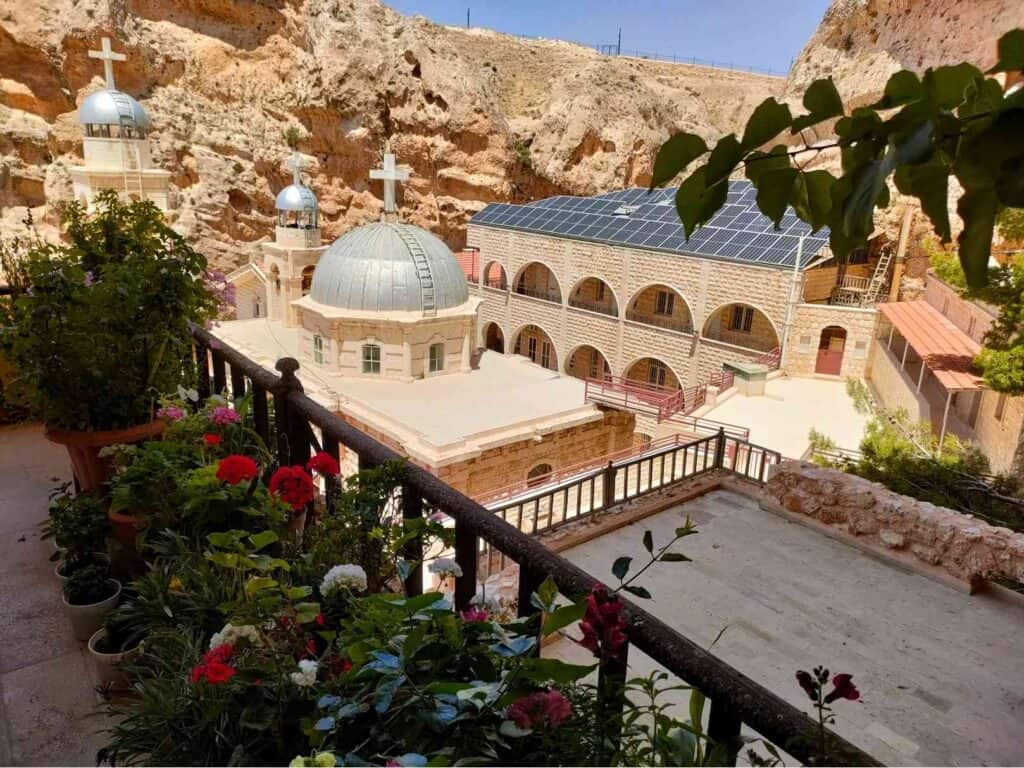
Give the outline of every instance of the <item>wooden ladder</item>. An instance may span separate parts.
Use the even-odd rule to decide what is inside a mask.
[[[880,257],[862,301],[862,306],[867,306],[874,305],[878,300],[887,282],[888,274],[893,258],[893,252],[891,248],[884,248],[881,252]]]

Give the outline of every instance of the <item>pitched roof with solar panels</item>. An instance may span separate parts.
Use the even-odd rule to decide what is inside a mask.
[[[675,188],[654,189],[633,188],[587,197],[561,195],[522,205],[496,203],[488,205],[469,220],[471,224],[691,256],[780,268],[793,268],[800,238],[804,237],[799,268],[806,268],[828,244],[829,232],[827,228],[812,234],[809,226],[788,209],[776,230],[772,221],[756,208],[756,190],[748,180],[729,181],[728,202],[708,223],[696,231],[687,242],[674,205]]]

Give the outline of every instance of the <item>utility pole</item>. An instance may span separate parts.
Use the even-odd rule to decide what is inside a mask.
[[[622,31],[620,26],[618,29],[617,47],[617,51],[616,55],[621,55],[621,45]]]
[[[470,9],[471,8],[467,7],[466,16],[466,28],[469,29],[470,27]]]

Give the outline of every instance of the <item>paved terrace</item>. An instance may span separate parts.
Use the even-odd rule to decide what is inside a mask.
[[[616,556],[627,555],[643,563],[642,532],[651,529],[656,543],[670,540],[673,530],[689,515],[699,526],[699,535],[682,540],[676,548],[694,559],[692,563],[655,565],[640,580],[655,596],[644,607],[706,648],[727,626],[713,653],[810,714],[814,711],[794,679],[795,671],[823,664],[834,672],[851,672],[862,694],[861,702],[837,702],[837,732],[888,765],[1024,765],[1024,669],[1021,654],[1024,631],[1024,599],[1002,590],[970,596],[932,580],[895,567],[850,546],[760,509],[751,498],[721,489],[560,553],[598,578],[612,579],[608,568]],[[550,653],[586,664],[589,654],[565,639],[552,646]],[[634,648],[630,651],[631,674],[645,674],[655,668],[655,663]]]
[[[49,542],[40,540],[40,522],[46,517],[48,496],[57,478],[70,478],[70,467],[64,448],[45,441],[40,427],[0,428],[0,765],[95,765],[95,754],[104,741],[99,733],[106,720],[96,712],[100,701],[94,691],[93,669],[84,646],[76,641],[63,611],[58,580],[48,559],[53,550]]]

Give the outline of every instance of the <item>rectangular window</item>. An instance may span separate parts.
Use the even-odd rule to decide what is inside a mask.
[[[550,368],[551,358],[551,345],[546,341],[544,341],[541,346],[541,365],[546,368]]]
[[[596,292],[596,297],[597,301],[602,301],[605,296],[605,284],[599,281],[597,285]]]
[[[313,353],[314,363],[322,365],[324,362],[324,356],[323,352],[324,348],[323,343],[323,338],[319,335],[314,335],[313,340]]]
[[[662,365],[655,363],[650,363],[648,370],[648,382],[655,385],[664,386],[666,379],[666,370]]]
[[[661,315],[672,316],[674,309],[674,294],[667,291],[658,291],[657,295],[655,313]]]
[[[734,305],[730,317],[729,329],[734,331],[749,332],[751,331],[753,316],[753,308],[739,305]]]
[[[528,352],[527,356],[529,357],[531,361],[536,362],[537,358],[537,339],[534,337],[528,337]]]
[[[802,351],[809,351],[811,347],[812,341],[812,337],[809,335],[801,335],[799,338],[799,345]]]
[[[1004,415],[1006,403],[1008,397],[1006,393],[1000,393],[997,400],[994,417],[998,421],[1002,421]]]
[[[379,374],[381,369],[381,353],[380,346],[375,344],[367,344],[362,347],[362,372],[365,374]]]
[[[435,343],[430,346],[429,351],[429,371],[432,373],[443,371],[444,367],[445,345],[442,343]]]

